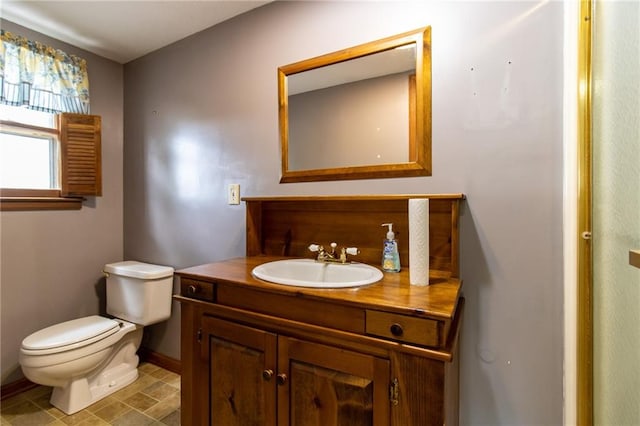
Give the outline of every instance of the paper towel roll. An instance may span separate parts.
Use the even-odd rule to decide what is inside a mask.
[[[429,199],[409,199],[408,210],[409,234],[409,277],[411,285],[425,286],[429,284]]]

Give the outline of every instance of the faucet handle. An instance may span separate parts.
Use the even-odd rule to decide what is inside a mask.
[[[320,250],[320,246],[317,244],[311,244],[308,246],[308,250],[312,252],[318,252]]]
[[[358,255],[360,252],[358,248],[354,247],[350,247],[346,248],[346,253],[350,255]]]

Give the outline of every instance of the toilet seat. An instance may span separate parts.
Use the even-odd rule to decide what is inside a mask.
[[[45,328],[30,335],[23,340],[22,345],[22,352],[34,355],[42,355],[53,354],[83,347],[103,339],[117,332],[120,328],[120,322],[116,320],[94,315],[68,321]]]

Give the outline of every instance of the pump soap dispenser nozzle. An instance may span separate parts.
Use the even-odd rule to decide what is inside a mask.
[[[394,232],[393,231],[393,223],[386,223],[381,225],[382,226],[388,226],[388,231],[386,235],[386,238],[389,240],[394,240],[395,236]]]

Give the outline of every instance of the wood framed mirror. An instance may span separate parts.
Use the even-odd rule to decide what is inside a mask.
[[[282,171],[280,183],[317,181],[425,176],[431,175],[431,46],[430,27],[424,27],[416,30],[284,66],[278,68],[278,88]]]

